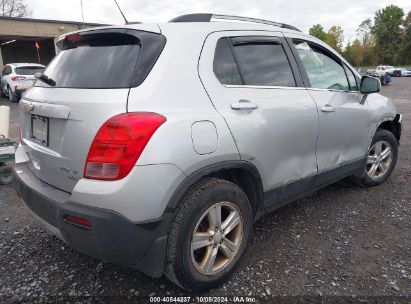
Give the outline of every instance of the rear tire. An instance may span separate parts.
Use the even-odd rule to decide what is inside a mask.
[[[8,87],[8,95],[10,102],[14,103],[19,102],[19,98],[16,97],[13,93],[10,87]]]
[[[363,177],[360,179],[354,179],[358,184],[365,187],[370,187],[377,186],[385,182],[391,175],[395,167],[398,156],[398,142],[394,134],[384,129],[378,129],[373,138],[371,145],[367,154],[367,160],[364,169]]]
[[[228,279],[233,272],[250,241],[252,230],[252,212],[249,201],[245,193],[236,185],[228,181],[215,178],[206,178],[194,185],[187,193],[181,202],[171,228],[168,240],[165,273],[168,278],[177,285],[186,290],[196,292],[213,288],[218,286]]]

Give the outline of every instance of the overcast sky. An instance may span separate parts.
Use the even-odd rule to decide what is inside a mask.
[[[411,0],[393,0],[389,1],[379,0],[335,0],[331,1],[321,0],[308,0],[304,1],[290,0],[233,0],[229,1],[215,0],[200,0],[196,1],[182,0],[117,0],[123,11],[129,21],[152,22],[165,22],[179,15],[196,12],[226,14],[261,18],[291,24],[306,32],[314,24],[321,23],[326,30],[333,25],[339,25],[343,27],[346,41],[353,41],[356,37],[355,30],[361,22],[367,18],[373,18],[376,11],[390,4],[394,4],[404,9],[406,15],[411,9]],[[80,0],[27,0],[26,2],[32,11],[31,17],[36,18],[81,21]],[[84,22],[90,22],[110,24],[120,24],[125,23],[117,9],[113,0],[83,0]]]

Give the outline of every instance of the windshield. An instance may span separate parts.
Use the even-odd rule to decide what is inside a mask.
[[[63,50],[57,55],[49,65],[44,72],[46,76],[55,81],[56,85],[53,87],[68,88],[121,88],[130,87],[137,60],[139,56],[140,48],[139,40],[135,36],[124,34],[114,33],[87,34],[79,38],[76,35],[63,46]],[[42,81],[37,81],[36,86],[50,87],[49,85]]]
[[[34,66],[22,66],[24,67],[19,67],[15,68],[15,73],[18,75],[33,75],[38,72],[42,72],[44,71],[44,67]]]

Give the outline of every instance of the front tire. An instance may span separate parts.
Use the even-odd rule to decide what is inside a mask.
[[[398,156],[398,142],[394,134],[384,129],[378,129],[373,139],[367,155],[367,159],[363,177],[359,182],[361,186],[370,187],[377,186],[385,182],[391,175],[395,167]]]
[[[249,201],[245,193],[236,185],[228,181],[216,178],[206,178],[195,185],[190,189],[181,202],[169,234],[165,271],[166,276],[176,284],[186,290],[196,292],[217,287],[230,277],[250,241],[252,229],[252,212]]]

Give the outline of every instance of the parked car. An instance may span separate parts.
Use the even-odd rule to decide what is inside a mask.
[[[392,76],[398,76],[398,72],[400,74],[402,73],[395,68],[391,66],[383,66],[381,65],[376,68],[376,70],[367,70],[367,75],[368,75],[379,78],[382,84],[384,85],[389,83],[392,82]]]
[[[388,179],[396,165],[401,129],[401,118],[392,102],[379,94],[380,81],[372,77],[360,77],[347,61],[323,42],[289,25],[250,18],[204,14],[184,15],[163,24],[136,24],[88,29],[64,35],[56,41],[60,52],[22,99],[21,142],[16,153],[15,175],[17,191],[27,206],[47,229],[78,251],[105,261],[131,266],[153,277],[164,275],[180,287],[194,291],[217,287],[233,273],[250,242],[254,222],[263,215],[307,194],[347,177],[351,177],[366,188],[379,185]]]
[[[399,68],[399,70],[401,73],[401,75],[399,76],[404,77],[411,77],[411,70],[404,68]]]
[[[11,63],[4,66],[1,73],[0,90],[1,95],[8,96],[11,102],[18,102],[24,92],[28,89],[32,87],[35,80],[34,74],[38,72],[42,72],[45,68],[45,66],[40,64],[26,63]]]

